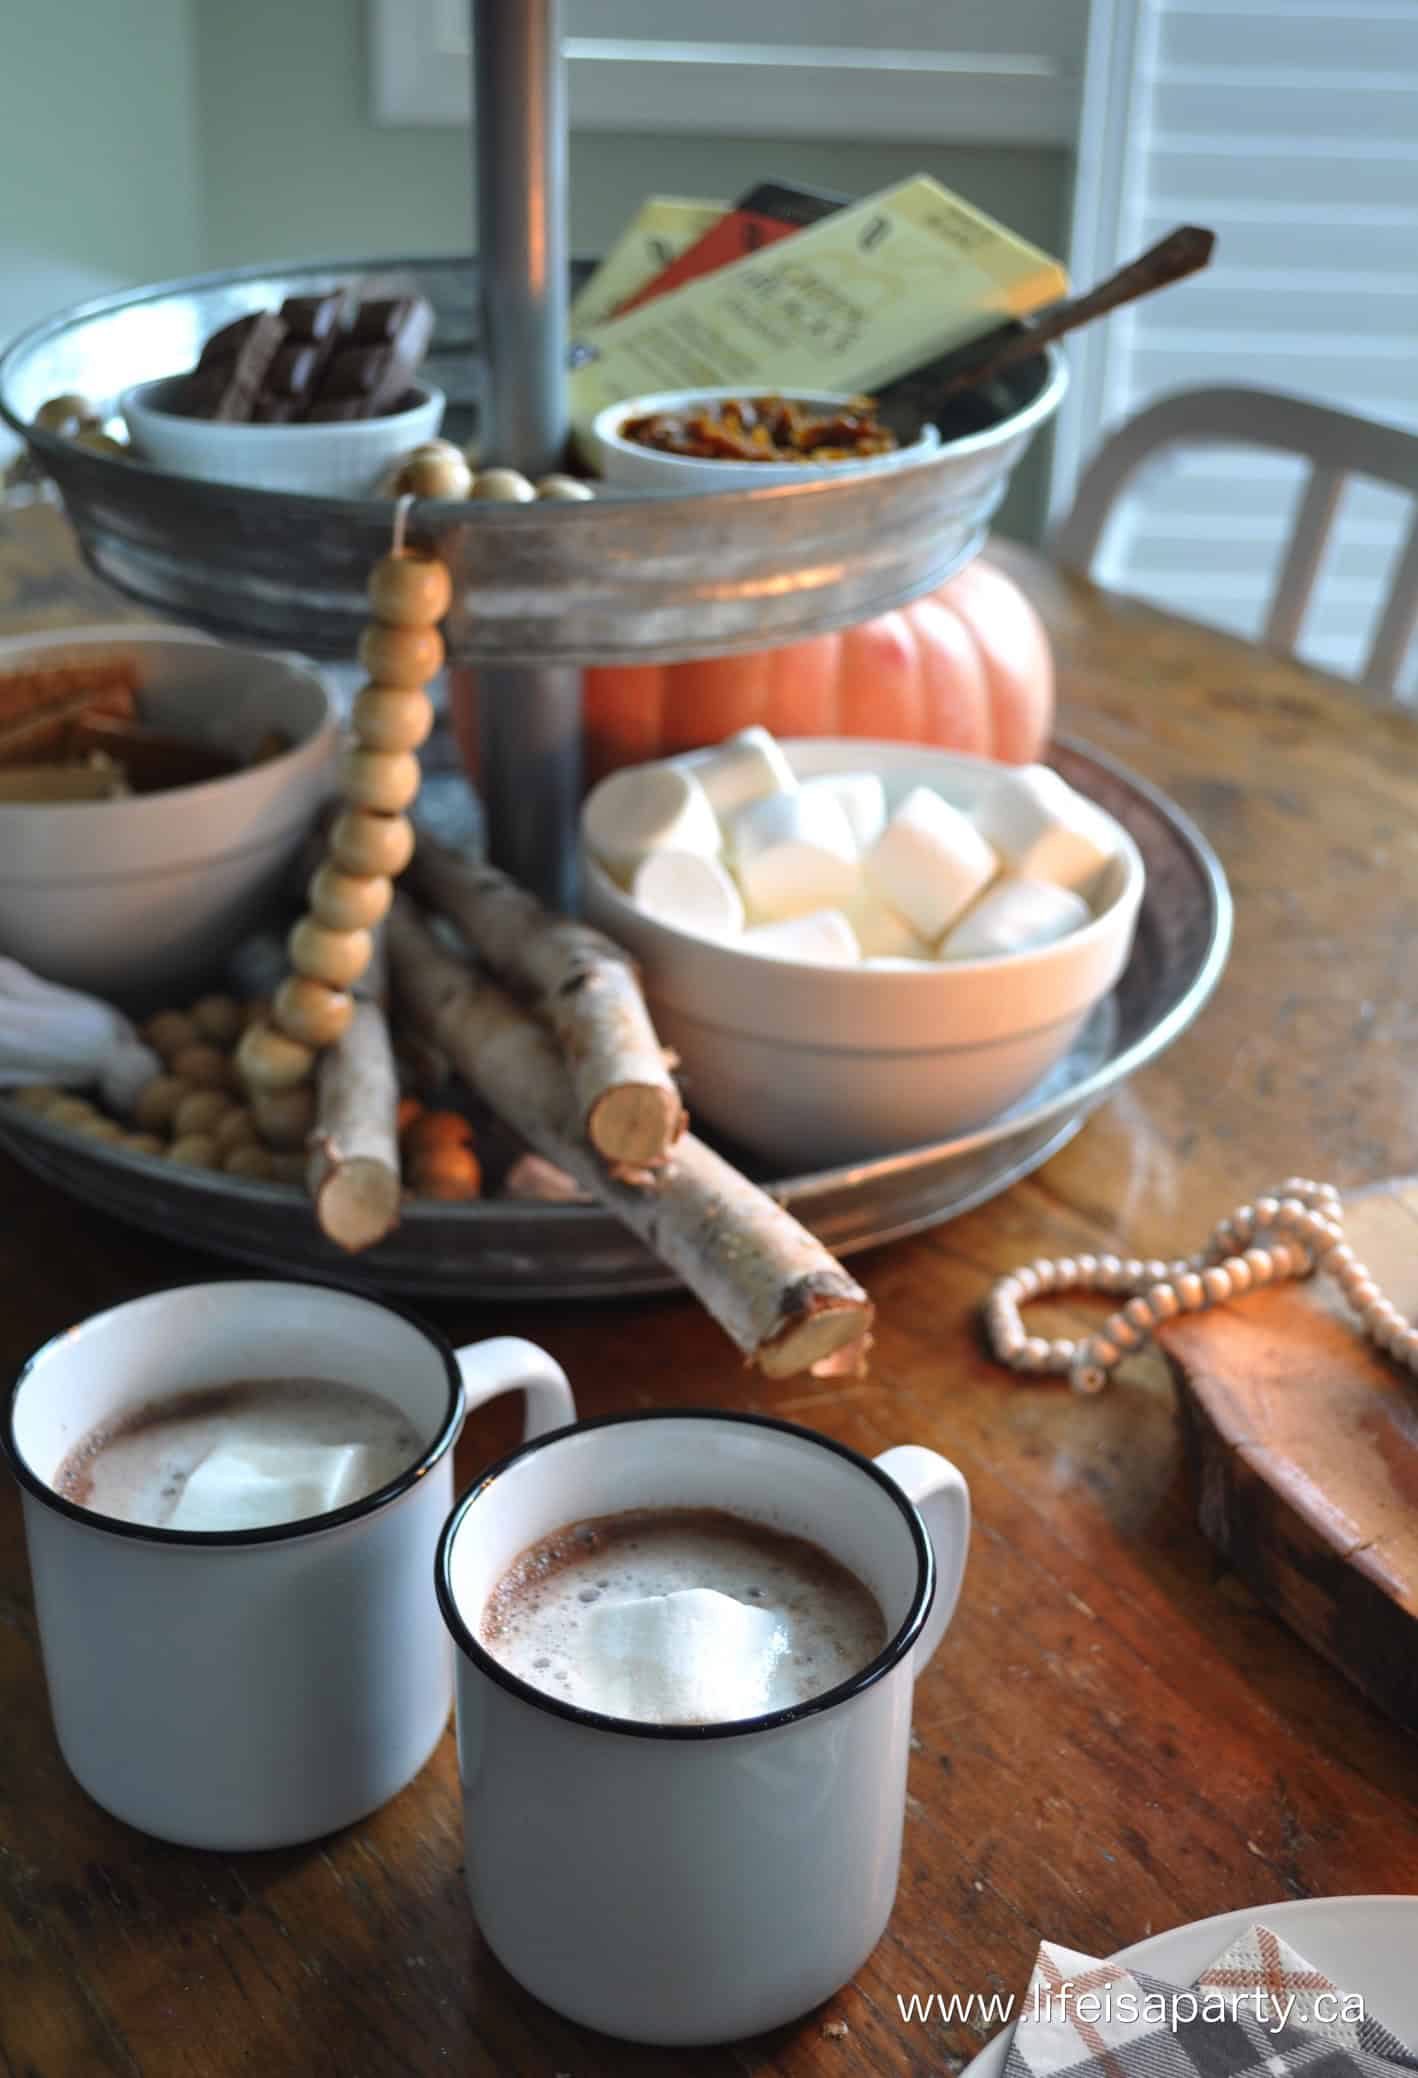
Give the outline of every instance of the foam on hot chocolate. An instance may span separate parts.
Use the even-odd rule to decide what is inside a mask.
[[[399,1407],[378,1395],[339,1381],[316,1378],[244,1379],[153,1400],[85,1437],[62,1463],[53,1483],[57,1492],[99,1513],[137,1525],[199,1531],[232,1531],[280,1525],[339,1509],[389,1484],[417,1457],[423,1442]]]
[[[480,1627],[481,1643],[507,1670],[550,1696],[606,1715],[665,1725],[728,1722],[793,1706],[834,1687],[874,1659],[885,1641],[880,1607],[859,1580],[818,1546],[724,1511],[709,1509],[644,1509],[568,1525],[524,1552],[490,1596]]]

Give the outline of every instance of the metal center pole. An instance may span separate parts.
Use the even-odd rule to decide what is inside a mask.
[[[562,465],[567,434],[566,395],[567,304],[565,75],[561,49],[561,0],[471,0],[481,331],[486,360],[479,444],[485,463],[516,468],[532,478]],[[574,667],[526,665],[479,668],[481,774],[490,857],[553,906],[570,908],[575,899],[575,829],[580,777],[581,673]]]

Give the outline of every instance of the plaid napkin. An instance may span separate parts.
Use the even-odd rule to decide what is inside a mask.
[[[1244,1934],[1187,1988],[1046,1943],[1041,1948],[1012,2042],[1004,2078],[1290,2078],[1396,2078],[1418,2070],[1418,2058],[1352,1995],[1344,1992],[1262,1924]]]

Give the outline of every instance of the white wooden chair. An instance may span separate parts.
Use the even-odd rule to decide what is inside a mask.
[[[1087,575],[1117,501],[1141,469],[1167,449],[1205,445],[1253,445],[1309,459],[1311,472],[1298,505],[1268,606],[1261,639],[1267,646],[1294,652],[1346,481],[1352,475],[1378,480],[1418,498],[1418,434],[1289,395],[1254,387],[1201,387],[1175,393],[1142,410],[1108,439],[1081,476],[1072,508],[1051,532],[1050,551],[1060,563]],[[1360,683],[1375,694],[1393,696],[1418,616],[1418,514],[1417,510],[1393,567]]]

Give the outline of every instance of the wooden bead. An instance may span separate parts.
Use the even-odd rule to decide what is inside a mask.
[[[179,1051],[171,1061],[172,1072],[196,1088],[213,1090],[228,1089],[234,1087],[234,1075],[229,1058],[222,1049],[204,1042],[198,1042]]]
[[[106,1143],[115,1144],[127,1138],[124,1129],[114,1120],[94,1110],[92,1115],[76,1124],[74,1129],[84,1137]]]
[[[471,496],[475,501],[515,503],[533,502],[538,494],[529,480],[518,471],[497,467],[478,472],[472,484]]]
[[[398,815],[389,816],[354,808],[341,814],[333,824],[328,841],[330,856],[334,863],[347,874],[398,876],[408,864],[414,849],[414,831],[406,817]]]
[[[288,936],[287,945],[292,965],[298,973],[340,989],[347,988],[366,971],[373,952],[373,939],[367,930],[334,930],[307,916],[297,922]]]
[[[1220,1265],[1207,1268],[1201,1273],[1203,1289],[1208,1304],[1222,1304],[1227,1302],[1232,1294],[1231,1280],[1228,1273]]]
[[[214,1169],[220,1167],[220,1155],[215,1140],[208,1134],[193,1133],[177,1139],[168,1150],[168,1158],[172,1161],[184,1165]]]
[[[133,461],[135,457],[127,444],[112,437],[97,427],[85,425],[81,427],[72,435],[74,446],[112,458]]]
[[[396,813],[408,807],[417,796],[421,779],[420,763],[411,752],[367,750],[355,744],[342,751],[339,764],[339,780],[342,792],[351,804],[385,813]]]
[[[383,622],[401,626],[434,626],[443,619],[451,602],[452,584],[447,567],[439,557],[408,549],[384,556],[373,567],[368,582],[367,595],[373,616]],[[471,476],[458,454],[465,474]]]
[[[238,1046],[236,1060],[242,1079],[253,1091],[290,1088],[307,1079],[314,1067],[314,1050],[312,1046],[270,1023],[249,1025]]]
[[[361,746],[378,751],[413,751],[427,739],[433,725],[435,711],[428,695],[420,689],[397,689],[371,685],[361,689],[355,700],[352,713],[353,728]]]
[[[189,1085],[174,1074],[166,1073],[152,1078],[140,1091],[134,1103],[132,1115],[137,1126],[147,1132],[171,1128],[178,1107],[190,1092]]]
[[[169,1066],[177,1053],[201,1040],[201,1035],[193,1018],[185,1013],[173,1010],[156,1013],[141,1029],[141,1037]]]
[[[561,473],[551,473],[536,480],[535,489],[538,499],[550,502],[581,502],[593,499],[594,491],[588,483]]]
[[[316,1103],[314,1090],[307,1084],[292,1089],[256,1093],[252,1103],[253,1123],[266,1147],[278,1151],[302,1150],[315,1119]]]
[[[357,653],[359,661],[370,679],[380,684],[400,688],[421,687],[438,673],[444,661],[444,643],[437,629],[430,626],[388,626],[379,620],[367,625],[360,635]]]
[[[240,1036],[246,1021],[242,1007],[231,996],[214,994],[202,998],[193,1007],[190,1015],[200,1037],[207,1042],[227,1047],[233,1046]]]
[[[123,1135],[120,1144],[127,1152],[151,1156],[160,1156],[166,1153],[166,1144],[157,1134],[148,1132],[131,1132]]]
[[[387,913],[392,901],[392,884],[386,875],[379,874],[357,875],[345,873],[327,861],[313,874],[308,891],[309,909],[316,921],[333,930],[369,929],[378,924]]]
[[[179,1138],[192,1134],[214,1134],[218,1124],[233,1107],[225,1092],[209,1088],[195,1088],[179,1102],[172,1122],[174,1137]]]
[[[1200,1275],[1195,1272],[1188,1272],[1176,1280],[1176,1287],[1182,1307],[1189,1311],[1201,1310],[1205,1303],[1205,1289]]]
[[[353,998],[347,993],[299,973],[287,977],[278,990],[273,1002],[273,1016],[284,1035],[310,1049],[323,1048],[339,1039],[347,1029],[353,1015]]]
[[[213,1136],[223,1155],[234,1151],[237,1147],[256,1144],[259,1138],[256,1121],[251,1109],[234,1105],[217,1122],[213,1129]],[[262,1093],[265,1097],[272,1093]]]
[[[393,495],[465,501],[470,495],[473,483],[472,471],[460,452],[454,449],[448,454],[412,452],[399,467],[393,479]]]
[[[52,1104],[44,1114],[45,1122],[73,1130],[97,1115],[95,1107],[88,1101],[72,1095],[65,1095]]]
[[[1135,1327],[1144,1333],[1150,1332],[1155,1317],[1152,1310],[1149,1297],[1137,1296],[1129,1300],[1123,1309],[1123,1317]]]
[[[62,393],[44,402],[35,413],[33,424],[38,428],[63,436],[71,436],[87,423],[102,422],[98,406],[80,393]]]
[[[274,1156],[264,1147],[252,1143],[239,1145],[227,1151],[222,1162],[223,1171],[230,1175],[256,1180],[272,1180],[274,1173]]]

